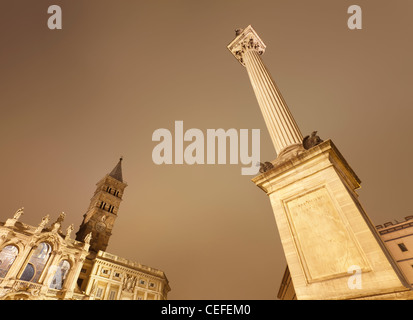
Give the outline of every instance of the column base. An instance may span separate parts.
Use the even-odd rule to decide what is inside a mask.
[[[284,149],[273,163],[274,168],[256,177],[252,181],[269,195],[295,291],[298,299],[374,299],[385,296],[412,297],[411,288],[398,266],[385,246],[373,225],[358,200],[357,190],[361,182],[330,139],[306,151],[299,143]]]

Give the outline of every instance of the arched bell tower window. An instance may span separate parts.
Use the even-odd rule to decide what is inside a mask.
[[[64,287],[63,286],[64,282],[70,269],[70,263],[66,260],[62,260],[59,264],[57,268],[56,272],[49,286],[50,288],[60,290]]]
[[[20,280],[34,282],[38,281],[47,262],[51,254],[51,247],[48,243],[42,242],[34,250],[30,258],[30,259],[21,275]]]
[[[0,278],[4,278],[9,270],[14,261],[18,254],[18,249],[16,246],[12,245],[8,245],[2,249],[0,253]]]

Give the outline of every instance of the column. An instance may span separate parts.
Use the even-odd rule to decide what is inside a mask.
[[[96,279],[99,271],[98,272],[99,266],[97,262],[95,261],[89,275],[89,279],[85,278],[89,281],[88,282],[85,289],[85,294],[87,295],[91,295],[91,292],[93,288],[93,286],[96,280],[96,285],[97,285],[97,279]],[[95,292],[92,294],[95,295]]]
[[[244,30],[237,30],[237,36],[228,46],[228,48],[241,64],[246,67],[249,77],[271,138],[277,154],[290,145],[302,143],[302,135],[285,101],[267,69],[263,63],[261,57],[265,50],[265,45],[250,25]]]
[[[316,148],[310,148],[300,157],[290,153],[294,160],[275,167],[264,175],[258,176],[251,180],[269,195],[284,252],[296,294],[297,300],[356,299],[413,299],[413,292],[411,286],[385,246],[358,200],[355,190],[360,187],[360,180],[331,141],[326,140]],[[266,46],[250,26],[243,30],[237,30],[237,35],[228,48],[240,63],[245,66],[276,150],[279,154],[301,145],[302,136],[285,102],[261,59]],[[362,288],[354,290],[348,285],[351,280],[349,270],[356,266],[362,273]]]
[[[45,266],[41,276],[40,277],[38,282],[43,284],[44,285],[48,288],[50,283],[55,275],[62,253],[61,251],[52,251],[51,255]]]
[[[65,295],[64,294],[65,299],[71,298],[75,289],[79,275],[84,263],[87,252],[83,251],[80,257],[76,258],[72,261],[74,262],[70,269],[64,284],[64,286],[63,290],[66,290]]]

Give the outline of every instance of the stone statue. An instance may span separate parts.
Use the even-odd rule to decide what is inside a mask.
[[[47,215],[43,217],[41,222],[37,228],[35,232],[36,233],[41,232],[49,221],[49,215]]]
[[[66,213],[62,212],[57,219],[55,223],[53,223],[52,227],[52,231],[55,232],[59,232],[60,230],[61,225],[64,220],[65,216],[65,214]]]
[[[49,221],[49,215],[45,215],[47,216],[43,217],[41,222],[40,224],[43,228]]]
[[[60,225],[63,221],[66,215],[63,211],[59,216],[56,222],[56,223],[60,223]]]
[[[259,163],[260,167],[259,171],[260,173],[264,173],[268,171],[274,167],[272,163],[270,162],[266,162],[263,164],[264,163]]]
[[[306,136],[303,140],[303,147],[307,150],[319,144],[324,141],[318,136],[317,135],[317,131],[313,131],[310,136]]]
[[[240,35],[243,31],[243,29],[242,28],[238,28],[235,30],[236,36]]]
[[[13,217],[13,219],[17,220],[19,219],[22,214],[23,216],[24,211],[24,207],[23,207],[19,209],[15,212],[15,213]]]
[[[72,224],[67,228],[66,233],[65,240],[71,239],[70,238],[70,236],[72,232],[74,229],[74,225]]]
[[[87,234],[84,240],[85,245],[86,244],[90,244],[90,243],[92,236],[92,232],[91,232]]]

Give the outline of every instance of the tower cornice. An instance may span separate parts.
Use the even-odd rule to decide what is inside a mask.
[[[97,186],[101,184],[104,184],[108,179],[115,184],[119,185],[126,188],[128,186],[126,181],[120,181],[115,178],[111,176],[109,175],[111,174],[106,174],[105,176],[96,183],[96,187]]]

